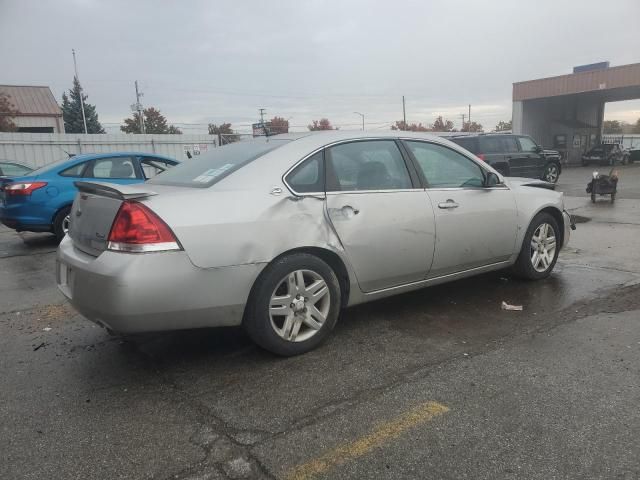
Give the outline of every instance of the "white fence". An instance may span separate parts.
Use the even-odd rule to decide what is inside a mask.
[[[114,134],[47,134],[25,133],[0,133],[0,160],[6,160],[13,161],[33,167],[39,167],[65,157],[70,154],[113,152],[120,151],[156,153],[182,160],[187,158],[187,150],[193,156],[217,146],[218,141],[217,136],[201,134],[163,135]]]
[[[624,147],[630,149],[636,149],[640,148],[640,134],[604,134],[602,138],[603,143],[619,143]]]

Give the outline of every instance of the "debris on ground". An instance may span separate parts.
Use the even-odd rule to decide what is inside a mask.
[[[41,343],[32,350],[35,351],[36,351],[45,346],[46,346],[46,342],[43,342]]]
[[[42,329],[43,331],[47,332],[52,330],[52,328],[50,327],[46,327]]]
[[[509,304],[504,301],[502,301],[501,307],[503,310],[516,311],[521,311],[523,310],[523,306],[521,305],[513,305]]]

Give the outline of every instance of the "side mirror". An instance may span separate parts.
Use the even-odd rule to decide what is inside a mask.
[[[502,182],[500,178],[496,173],[492,172],[487,172],[485,179],[484,186],[487,187],[493,187],[501,184]]]
[[[542,153],[544,150],[541,146],[537,145],[534,150],[537,153]]]

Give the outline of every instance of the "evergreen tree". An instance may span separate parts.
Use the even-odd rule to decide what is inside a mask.
[[[168,125],[167,119],[161,113],[161,112],[153,107],[150,107],[143,110],[144,125],[146,134],[182,134],[181,130],[173,125]],[[124,125],[121,125],[120,129],[125,133],[131,133],[138,134],[142,133],[140,130],[139,112],[134,112],[132,117],[124,119]]]
[[[84,109],[87,127],[87,133],[92,134],[100,134],[105,132],[98,119],[95,106],[86,102],[88,96],[82,93],[82,88],[77,78],[74,75],[73,88],[69,91],[69,95],[63,92],[62,99],[62,107],[65,130],[66,133],[85,133],[80,98],[81,94],[84,102]]]

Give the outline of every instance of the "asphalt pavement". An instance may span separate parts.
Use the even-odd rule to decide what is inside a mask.
[[[640,478],[640,216],[640,165],[621,166],[620,195],[613,206],[605,198],[593,205],[583,190],[593,168],[565,169],[558,187],[569,194],[566,206],[582,218],[550,279],[537,283],[522,282],[499,272],[410,293],[346,310],[327,344],[308,354],[285,360],[256,348],[240,329],[197,330],[126,338],[114,337],[82,318],[62,299],[54,284],[55,243],[49,235],[0,232],[0,479],[206,479],[243,478],[296,479],[355,478],[458,479]],[[501,301],[523,306],[522,312],[501,310]]]

